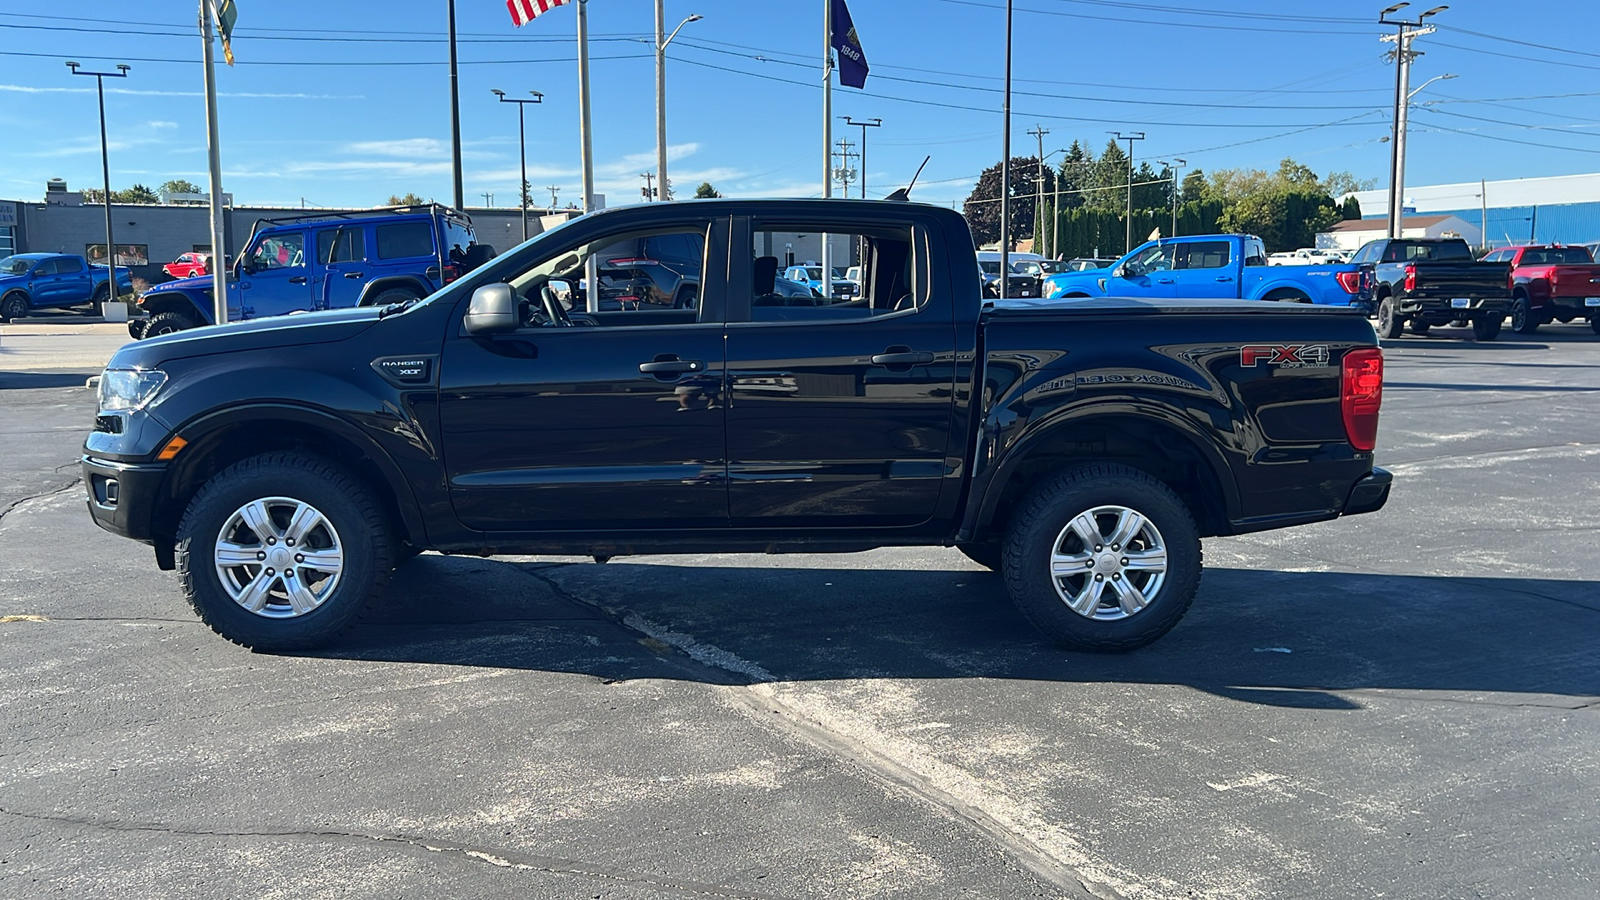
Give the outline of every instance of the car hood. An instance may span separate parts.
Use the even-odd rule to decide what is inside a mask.
[[[0,286],[10,286],[24,284],[29,281],[29,277],[25,275],[0,274]]]
[[[147,289],[144,293],[149,294],[183,290],[188,289],[211,290],[213,278],[209,275],[183,278],[155,285]]]
[[[285,346],[327,343],[345,340],[363,332],[377,322],[382,312],[382,307],[358,307],[271,317],[186,330],[126,344],[113,357],[107,368],[155,368],[165,361],[224,353],[246,352]]]

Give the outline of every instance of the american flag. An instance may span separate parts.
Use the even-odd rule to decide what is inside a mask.
[[[526,24],[541,14],[566,3],[571,0],[507,0],[507,6],[515,25],[519,27]]]

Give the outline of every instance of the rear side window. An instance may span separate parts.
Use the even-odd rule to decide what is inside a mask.
[[[447,252],[459,247],[463,253],[475,242],[474,234],[469,224],[450,218],[444,218],[445,245]]]
[[[1182,244],[1178,244],[1175,269],[1214,269],[1226,267],[1230,262],[1230,244],[1226,241],[1208,241]]]
[[[749,288],[751,321],[847,321],[918,310],[927,302],[926,265],[919,265],[910,228],[890,226],[863,228],[840,223],[834,227],[788,222],[756,225],[752,232],[751,259],[752,282]],[[799,266],[799,273],[825,288],[819,292],[788,278],[778,280],[779,262],[775,249],[805,239],[803,252],[810,258],[821,257],[824,234],[828,240],[835,276],[825,283],[823,266]],[[842,281],[843,274],[850,266],[861,267],[860,283]]]
[[[432,229],[429,222],[419,221],[376,226],[377,256],[381,259],[396,259],[429,256],[434,255]]]
[[[364,231],[360,228],[326,229],[318,234],[317,259],[324,264],[365,260],[366,256]]]
[[[83,263],[78,259],[74,257],[62,257],[55,260],[56,272],[59,274],[71,274],[78,273],[83,271]]]

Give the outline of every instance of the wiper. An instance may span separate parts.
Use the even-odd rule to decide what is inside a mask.
[[[417,298],[412,297],[399,302],[390,304],[381,310],[377,318],[380,320],[392,314],[402,312],[418,302]]]

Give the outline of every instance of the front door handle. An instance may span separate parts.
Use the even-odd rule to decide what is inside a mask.
[[[1158,279],[1156,283],[1163,284],[1172,284],[1176,283],[1174,279]]]
[[[360,279],[364,277],[364,273],[360,272],[347,272],[342,276],[347,279]]]
[[[886,352],[872,356],[870,360],[873,365],[886,367],[907,366],[932,363],[935,359],[933,352],[923,351],[912,351],[907,348],[896,348],[892,347]]]
[[[1220,283],[1225,283],[1232,282],[1234,279],[1228,276],[1218,276],[1215,280]]]
[[[299,284],[301,285],[306,284],[307,280],[304,276],[296,276],[288,279],[288,283],[293,284]]]
[[[660,376],[673,375],[678,375],[703,371],[705,367],[705,362],[698,360],[683,360],[675,358],[659,358],[652,361],[639,364],[638,368],[641,374]]]

